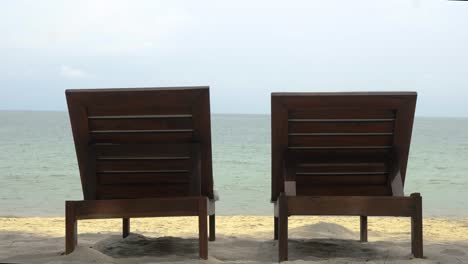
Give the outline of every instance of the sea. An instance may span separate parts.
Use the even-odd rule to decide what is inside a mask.
[[[64,200],[78,200],[83,198],[69,120],[67,112],[17,111],[0,111],[0,216],[64,216]],[[215,188],[221,197],[216,206],[217,215],[273,215],[273,206],[270,202],[270,154],[270,115],[212,114],[212,128],[213,170]],[[405,186],[405,193],[420,192],[423,197],[423,211],[426,217],[468,217],[468,118],[446,118],[416,117],[415,121]]]

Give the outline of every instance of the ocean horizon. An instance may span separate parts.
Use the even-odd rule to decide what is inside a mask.
[[[0,209],[0,216],[64,216],[64,200],[79,200],[83,198],[69,119],[67,111],[34,111],[0,110]],[[273,206],[270,202],[271,175],[270,146],[270,116],[262,114],[211,114],[214,186],[220,195],[220,200],[217,206],[217,215],[273,215]],[[423,197],[423,211],[426,216],[451,217],[468,217],[468,212],[468,178],[465,174],[468,170],[468,125],[468,117],[423,117],[417,116],[415,120],[404,193],[420,192]]]

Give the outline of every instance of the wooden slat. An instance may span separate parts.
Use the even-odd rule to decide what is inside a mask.
[[[322,185],[323,188],[327,188],[331,185],[387,185],[387,174],[363,175],[332,175],[296,175],[297,186],[302,184],[309,185]]]
[[[387,169],[384,163],[299,163],[296,168],[296,173],[348,173],[357,172],[376,173],[387,172]]]
[[[146,119],[166,119],[187,118],[191,118],[193,114],[143,114],[139,115],[92,115],[88,116],[89,121],[96,120],[118,120],[116,121],[123,120],[136,120],[141,119],[145,120]]]
[[[185,196],[189,195],[189,184],[162,184],[158,185],[137,185],[117,186],[97,185],[97,199],[125,199],[157,197],[181,196]]]
[[[104,200],[67,201],[67,205],[73,205],[76,211],[76,217],[79,219],[93,219],[116,218],[152,217],[157,216],[183,216],[198,215],[199,210],[198,206],[200,199],[207,200],[203,197],[192,197],[187,197],[156,198],[136,199],[130,199],[122,200],[120,199]]]
[[[98,159],[107,158],[118,158],[122,157],[125,158],[132,157],[136,158],[141,157],[190,157],[190,153],[191,145],[189,144],[115,144],[99,145],[99,144],[95,146],[96,151],[96,155]]]
[[[289,122],[288,127],[289,133],[393,133],[393,122]]]
[[[189,183],[189,173],[171,173],[165,172],[167,173],[101,173],[96,176],[98,176],[99,184],[104,185],[132,184],[140,183],[141,184],[147,183],[148,184],[173,183]]]
[[[374,196],[387,195],[391,195],[391,190],[387,186],[373,185],[332,185],[327,187],[310,185],[298,184],[296,188],[297,194],[298,196],[305,195],[325,195],[348,196],[353,196],[351,195],[360,196],[369,196],[376,195]]]
[[[191,164],[190,160],[98,160],[96,164],[96,170],[99,174],[99,172],[128,171],[146,171],[169,170],[191,170]]]
[[[152,143],[185,142],[190,142],[193,137],[193,132],[179,132],[177,133],[105,133],[91,134],[91,138],[94,142],[99,143],[131,143],[135,144],[140,143]]]
[[[410,216],[414,214],[415,208],[415,201],[409,197],[387,197],[383,196],[379,197],[349,196],[345,197],[341,196],[317,197],[297,196],[295,197],[287,197],[288,201],[288,213],[292,215],[354,215],[358,216],[362,215],[371,216]]]
[[[89,120],[89,128],[91,131],[112,130],[163,130],[186,129],[191,129],[193,125],[191,118],[183,117],[185,118],[161,118],[139,119],[93,119]]]
[[[326,109],[300,110],[295,110],[289,111],[288,118],[291,119],[392,119],[396,117],[394,111],[388,110],[379,110],[375,109],[370,111],[366,109],[346,108],[334,108],[332,109]]]
[[[286,154],[290,157],[294,157],[298,160],[312,160],[315,162],[323,162],[327,163],[335,161],[367,161],[367,162],[376,161],[383,162],[387,160],[391,152],[391,149],[289,149]]]
[[[130,129],[126,129],[124,130],[94,130],[90,131],[90,133],[95,134],[146,134],[153,133],[157,134],[172,133],[179,133],[192,132],[195,130],[191,129],[165,129],[147,130],[143,130],[139,129],[139,130]]]
[[[393,136],[383,135],[385,136],[289,136],[289,146],[295,147],[302,146],[314,146],[318,147],[333,146],[391,146],[393,141]]]
[[[131,94],[132,98],[132,105],[125,104],[121,105],[117,105],[117,101],[124,100],[123,98],[114,98],[116,105],[96,105],[90,104],[87,106],[88,116],[130,116],[151,115],[155,116],[157,115],[161,116],[174,115],[190,115],[191,111],[190,102],[182,102],[189,98],[180,98],[178,102],[174,97],[174,105],[170,105],[170,102],[165,102],[160,99],[155,102],[151,102],[148,98],[142,98],[139,105],[137,99],[138,94]],[[105,98],[106,102],[112,103],[112,98]]]

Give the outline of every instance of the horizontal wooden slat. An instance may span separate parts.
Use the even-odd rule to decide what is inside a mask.
[[[96,155],[98,159],[107,158],[128,158],[132,157],[134,158],[157,157],[190,157],[191,153],[191,144],[186,144],[115,144],[99,145],[95,145]]]
[[[393,136],[289,136],[289,146],[294,147],[306,146],[310,147],[339,146],[391,146],[393,142]]]
[[[121,156],[119,157],[101,157],[96,159],[99,160],[141,160],[183,160],[190,159],[190,157],[180,157],[176,156],[172,157],[144,157],[126,156]]]
[[[289,122],[288,127],[289,133],[392,133],[394,124],[391,122]]]
[[[387,185],[387,174],[363,175],[332,175],[297,175],[296,177],[297,185],[320,185],[324,188],[329,188],[330,186],[341,185]]]
[[[97,143],[134,143],[132,144],[141,143],[157,143],[180,142],[188,142],[192,141],[193,137],[193,132],[179,132],[177,133],[95,133],[91,134],[91,138]]]
[[[387,186],[373,185],[336,185],[328,186],[325,188],[322,186],[299,184],[297,184],[296,190],[298,195],[334,195],[338,196],[351,195],[367,196],[374,195],[378,196],[383,195],[391,195],[391,191]]]
[[[122,96],[109,94],[111,98],[101,98],[100,100],[98,94],[93,95],[93,98],[86,98],[90,101],[87,105],[87,110],[88,116],[120,116],[157,115],[161,116],[168,115],[190,115],[192,110],[191,105],[190,98],[176,98],[176,95],[170,95],[171,98],[167,100],[162,100],[162,98],[156,98],[153,102],[147,96],[146,98],[142,95],[133,93],[131,96],[131,102],[124,102],[129,100]],[[95,104],[91,101],[99,102]]]
[[[356,215],[379,216],[410,216],[414,214],[416,200],[409,197],[387,197],[383,196],[379,197],[350,196],[346,197],[339,196],[317,197],[297,196],[295,197],[287,197],[288,201],[288,213],[292,215]]]
[[[178,196],[185,196],[189,195],[189,184],[163,184],[159,185],[135,185],[119,186],[115,186],[97,185],[97,195],[98,199],[110,199],[143,198],[159,197]]]
[[[296,173],[364,173],[362,172],[371,173],[379,173],[386,172],[387,169],[384,163],[298,163],[296,169]]]
[[[138,119],[93,119],[89,120],[89,128],[91,131],[110,130],[163,130],[186,129],[191,129],[193,126],[192,119],[189,117],[182,118],[160,118]]]
[[[205,197],[198,197],[189,196],[185,197],[157,198],[127,199],[97,200],[71,201],[67,201],[67,206],[73,205],[76,209],[78,219],[93,219],[141,217],[170,216],[194,216],[198,215],[200,201],[204,202],[208,199]]]
[[[295,157],[299,160],[313,160],[316,162],[333,162],[333,160],[344,160],[369,161],[378,160],[383,161],[387,159],[391,152],[391,149],[373,149],[368,149],[289,149],[285,155],[289,157]]]
[[[388,110],[376,110],[370,111],[366,109],[360,108],[345,108],[341,109],[339,108],[321,109],[317,109],[306,111],[297,110],[289,112],[288,117],[290,119],[392,119],[396,117],[394,111]]]
[[[88,116],[89,121],[98,120],[115,120],[113,121],[128,120],[149,119],[167,119],[190,118],[193,116],[190,114],[168,114],[160,115],[146,114],[143,114],[139,115],[92,115]]]
[[[195,130],[193,129],[167,129],[147,130],[139,130],[128,129],[124,130],[94,130],[90,131],[90,133],[95,134],[126,134],[133,133],[131,134],[155,133],[159,134],[166,133],[177,133],[192,132]]]
[[[167,173],[100,173],[97,175],[98,177],[99,184],[104,185],[132,184],[136,184],[138,183],[142,184],[146,183],[149,184],[172,183],[189,183],[190,179],[189,180],[190,173],[171,173],[165,172]]]
[[[191,170],[191,160],[98,160],[96,163],[96,171],[99,172],[125,171],[146,171],[169,170]]]

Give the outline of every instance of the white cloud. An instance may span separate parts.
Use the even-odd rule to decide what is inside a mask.
[[[82,70],[65,65],[62,65],[60,71],[60,75],[69,78],[82,78],[87,76],[87,74]]]

